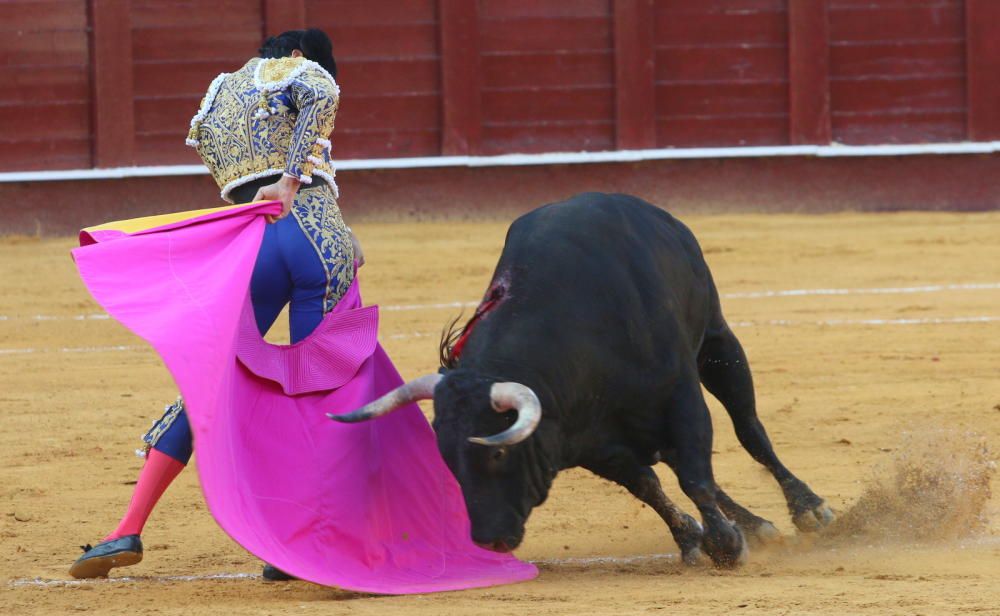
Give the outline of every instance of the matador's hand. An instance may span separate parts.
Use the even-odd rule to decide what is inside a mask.
[[[357,237],[349,227],[348,230],[353,248],[355,262],[357,263],[357,267],[359,268],[365,264],[365,257],[360,242]]]
[[[267,216],[268,222],[272,223],[285,217],[290,213],[290,209],[300,185],[300,181],[284,174],[278,182],[261,187],[257,192],[253,201],[277,200],[282,202],[282,212],[277,216]]]

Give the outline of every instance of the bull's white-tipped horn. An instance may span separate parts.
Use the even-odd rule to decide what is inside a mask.
[[[488,437],[472,437],[468,439],[472,443],[489,446],[513,445],[527,439],[537,427],[541,418],[541,404],[535,393],[529,388],[521,384],[513,382],[494,383],[490,390],[491,404],[496,412],[502,413],[512,410],[517,411],[518,417],[514,424],[504,432]]]
[[[439,374],[430,374],[418,378],[403,385],[368,404],[352,412],[340,415],[331,413],[326,414],[330,419],[343,423],[357,423],[385,415],[407,404],[421,400],[432,399],[435,387],[443,376]]]

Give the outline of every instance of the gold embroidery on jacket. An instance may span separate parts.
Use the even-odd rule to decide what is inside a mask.
[[[229,201],[229,192],[235,187],[255,179],[287,173],[298,178],[305,184],[311,183],[314,174],[329,182],[336,196],[335,173],[330,156],[328,137],[333,128],[339,101],[339,88],[331,76],[316,63],[300,58],[255,59],[246,63],[242,68],[215,81],[193,122],[187,143],[194,145],[222,191],[222,197]]]

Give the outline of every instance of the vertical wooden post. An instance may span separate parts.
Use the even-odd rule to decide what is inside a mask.
[[[263,0],[263,38],[276,35],[289,30],[305,29],[306,24],[306,13],[305,0]]]
[[[653,0],[613,0],[616,116],[616,145],[618,149],[644,149],[656,147],[655,90],[654,8]]]
[[[965,12],[966,20],[966,58],[968,109],[967,118],[967,135],[969,140],[982,141],[1000,140],[1000,3],[995,0],[966,0]]]
[[[829,75],[830,68],[829,35],[827,0],[790,0],[789,5],[789,94],[790,98],[789,137],[791,144],[828,144],[831,140],[831,121]]]
[[[482,138],[482,116],[480,56],[478,24],[478,2],[471,0],[438,0],[438,9],[440,28],[440,55],[442,83],[442,155],[471,155],[479,152]]]
[[[134,164],[135,134],[131,22],[129,0],[89,0],[91,88],[92,148],[92,166],[97,167],[130,166]]]

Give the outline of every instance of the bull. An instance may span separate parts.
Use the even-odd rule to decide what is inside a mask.
[[[722,403],[730,417],[741,445],[778,481],[797,529],[814,532],[835,517],[825,502],[781,463],[757,415],[751,371],[743,349],[723,317],[718,292],[694,234],[666,212],[638,198],[619,194],[586,193],[534,210],[513,222],[483,302],[460,331],[454,328],[443,338],[441,371],[415,380],[352,413],[329,416],[340,423],[370,420],[416,400],[434,399],[434,426],[441,455],[461,486],[470,518],[473,541],[496,551],[511,551],[521,543],[530,511],[544,502],[558,471],[579,466],[622,486],[663,517],[687,564],[698,563],[707,555],[716,566],[733,567],[746,559],[748,537],[767,542],[781,538],[774,525],[738,504],[717,485],[712,468],[712,426],[701,385]],[[669,500],[651,466],[666,462],[701,515],[701,525]]]

